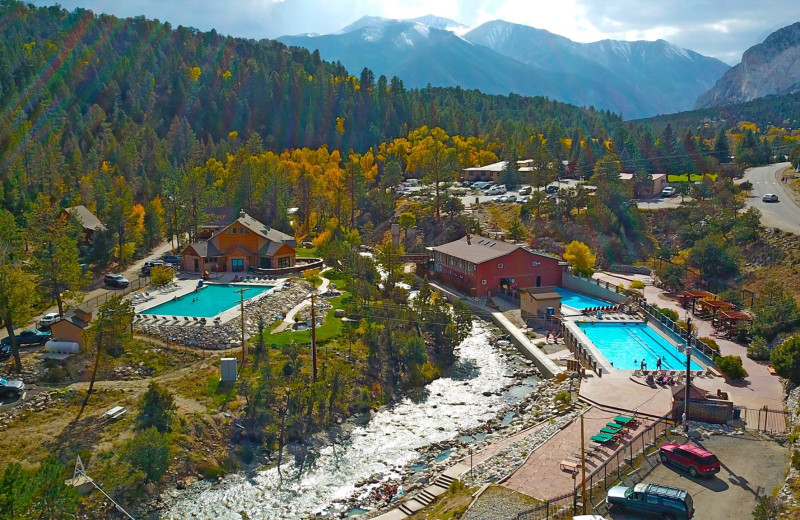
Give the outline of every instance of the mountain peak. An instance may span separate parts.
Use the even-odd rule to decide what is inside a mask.
[[[374,16],[364,16],[353,22],[335,33],[340,35],[350,33],[366,27],[380,27],[384,25],[390,20],[386,18]]]

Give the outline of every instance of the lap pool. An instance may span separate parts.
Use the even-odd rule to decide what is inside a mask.
[[[685,355],[679,351],[658,333],[644,323],[616,323],[584,322],[578,324],[581,330],[609,362],[613,363],[614,368],[629,370],[641,369],[640,362],[644,359],[649,370],[656,370],[657,357],[661,357],[663,370],[678,370],[685,369]],[[703,368],[692,361],[690,370],[702,370]]]
[[[613,303],[569,290],[561,287],[555,287],[556,292],[561,295],[561,304],[575,309],[582,310],[587,308],[602,307],[613,305]]]
[[[207,284],[204,288],[178,297],[174,300],[166,302],[140,312],[139,314],[206,318],[210,318],[239,304],[241,296],[234,290],[246,289],[244,295],[246,299],[252,298],[272,288],[272,286],[264,285],[243,285]]]

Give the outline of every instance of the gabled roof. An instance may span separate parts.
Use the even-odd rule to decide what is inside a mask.
[[[83,205],[73,206],[74,207],[65,208],[65,211],[71,215],[75,216],[85,230],[90,230],[94,231],[106,229],[105,225],[87,208]]]
[[[257,251],[257,255],[268,256],[274,256],[280,249],[282,247],[287,244],[279,242],[267,242],[262,248]]]
[[[262,223],[253,217],[247,214],[243,210],[239,212],[239,216],[235,221],[214,233],[213,237],[225,232],[228,228],[236,223],[239,223],[258,235],[271,241],[286,243],[293,246],[296,244],[294,237],[266,225]]]
[[[483,166],[477,167],[464,168],[464,171],[481,171],[500,172],[504,170],[506,166],[507,161],[502,161],[494,163]]]
[[[205,258],[209,257],[213,257],[222,255],[221,251],[212,243],[208,242],[197,242],[187,246],[182,252],[181,255],[185,254],[189,248],[193,249],[199,256]]]
[[[74,310],[71,310],[66,313],[62,319],[52,325],[51,328],[54,327],[59,328],[65,325],[69,325],[84,330],[89,327],[89,323],[81,319]]]

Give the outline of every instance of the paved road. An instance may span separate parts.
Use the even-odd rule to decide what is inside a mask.
[[[696,443],[715,453],[721,461],[721,472],[710,478],[692,478],[686,473],[672,466],[659,465],[645,478],[644,482],[652,482],[687,490],[693,496],[695,511],[694,518],[698,520],[713,519],[740,519],[751,518],[751,513],[756,504],[756,498],[770,493],[782,484],[789,464],[786,449],[774,442],[765,440],[758,440],[748,435],[739,437],[717,436]],[[610,513],[606,517],[617,520],[639,519],[644,517],[630,513]]]
[[[762,225],[769,227],[776,227],[784,231],[800,234],[800,208],[791,195],[784,187],[777,174],[791,164],[787,162],[752,168],[745,171],[745,175],[741,182],[750,181],[753,185],[753,190],[746,202],[748,206],[758,208],[762,213]],[[779,203],[766,203],[761,200],[762,196],[767,193],[777,194],[779,198]]]

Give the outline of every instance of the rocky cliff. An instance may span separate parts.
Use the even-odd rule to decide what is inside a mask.
[[[742,62],[729,70],[719,79],[714,87],[699,97],[694,108],[706,108],[719,105],[726,105],[744,102],[774,94],[786,94],[800,91],[800,21],[773,33],[762,43],[748,49],[743,55]]]

